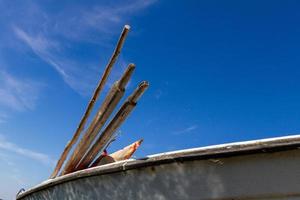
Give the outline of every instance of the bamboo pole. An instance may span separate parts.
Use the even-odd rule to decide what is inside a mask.
[[[99,95],[103,88],[105,84],[113,66],[117,59],[120,53],[124,43],[127,35],[129,31],[130,27],[129,25],[125,25],[119,39],[117,43],[117,45],[106,67],[101,79],[98,84],[91,99],[81,120],[72,138],[67,144],[57,163],[55,168],[53,172],[50,177],[51,178],[55,178],[58,174],[68,155],[73,146],[77,141],[80,135],[83,130],[88,118],[89,117],[93,107],[99,96]]]
[[[93,161],[101,150],[107,146],[107,144],[110,140],[114,133],[121,125],[129,115],[136,105],[138,100],[149,86],[148,82],[144,81],[143,81],[133,93],[128,97],[126,101],[121,107],[117,113],[102,132],[100,136],[84,157],[76,168],[76,170],[87,168]]]
[[[141,144],[143,141],[143,139],[141,139],[127,146],[122,149],[115,152],[111,154],[107,155],[107,153],[104,153],[99,156],[91,166],[92,167],[98,166],[114,162],[123,160],[130,159],[135,152]]]
[[[76,147],[74,151],[67,162],[63,170],[63,174],[69,173],[73,171],[84,155],[88,149],[91,144],[92,144],[98,133],[101,129],[115,108],[123,96],[125,91],[125,87],[129,80],[135,68],[134,64],[130,64],[126,70],[120,80],[115,82],[102,104],[93,120],[85,133]]]

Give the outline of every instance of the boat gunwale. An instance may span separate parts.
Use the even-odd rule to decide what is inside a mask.
[[[201,160],[225,157],[262,153],[267,153],[283,151],[295,149],[300,149],[300,135],[291,135],[293,136],[288,136],[264,139],[241,142],[237,142],[196,148],[182,150],[163,153],[151,155],[140,159],[131,159],[108,164],[78,171],[52,179],[47,180],[36,186],[20,194],[16,199],[21,199],[31,194],[56,185],[82,178],[86,178],[91,176],[95,176],[108,174],[141,168],[152,166],[177,162],[180,162],[196,160]]]

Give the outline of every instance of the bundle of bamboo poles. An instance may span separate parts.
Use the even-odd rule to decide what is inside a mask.
[[[109,155],[106,151],[106,149],[115,138],[117,130],[126,119],[135,107],[139,99],[143,94],[149,85],[146,81],[141,82],[135,90],[126,100],[119,109],[114,116],[110,117],[123,96],[125,92],[125,88],[135,68],[135,64],[129,64],[127,68],[119,80],[114,83],[87,128],[85,129],[88,119],[99,96],[118,57],[120,53],[130,28],[130,25],[125,25],[118,41],[115,49],[106,67],[98,84],[82,118],[71,140],[67,144],[59,159],[53,172],[49,178],[54,178],[60,175],[64,175],[76,171],[99,165],[122,160],[130,158],[142,142],[142,139],[118,151]],[[105,128],[103,128],[106,123],[110,119]],[[72,153],[70,151],[74,149]]]

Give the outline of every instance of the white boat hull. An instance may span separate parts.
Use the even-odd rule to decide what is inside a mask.
[[[173,152],[164,154],[156,155],[144,160],[131,160],[124,162],[120,162],[81,171],[48,181],[22,194],[17,198],[20,200],[34,200],[47,199],[60,200],[65,199],[69,200],[80,199],[101,199],[106,200],[111,199],[141,199],[146,200],[150,199],[169,200],[195,199],[200,200],[291,200],[300,200],[300,161],[299,136],[280,138],[266,140],[231,144]]]

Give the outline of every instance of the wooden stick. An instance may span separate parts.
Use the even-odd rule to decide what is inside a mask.
[[[115,108],[123,96],[125,91],[125,87],[129,80],[135,68],[134,64],[130,64],[126,70],[120,80],[115,82],[102,104],[93,120],[90,125],[88,129],[83,136],[70,157],[64,169],[62,174],[71,173],[80,161],[88,149],[91,144],[92,144],[98,133],[101,129]]]
[[[88,167],[96,157],[101,150],[107,146],[107,144],[110,140],[114,133],[121,125],[129,115],[136,105],[138,100],[149,86],[148,82],[144,81],[138,87],[128,98],[124,104],[121,107],[117,113],[109,123],[105,129],[103,131],[100,136],[81,161],[79,165],[76,167],[76,171],[80,169],[83,169]]]
[[[74,144],[76,143],[85,125],[94,105],[98,98],[100,93],[102,90],[105,84],[113,66],[117,59],[119,55],[125,41],[127,35],[129,31],[130,27],[129,25],[125,25],[122,32],[120,37],[117,43],[117,45],[106,67],[101,79],[98,84],[91,99],[81,120],[72,138],[67,144],[57,163],[55,168],[53,172],[50,177],[51,178],[55,178],[59,172],[67,157]]]
[[[107,155],[107,153],[104,153],[99,156],[91,166],[92,167],[98,166],[114,162],[123,160],[130,159],[135,152],[141,144],[144,141],[141,139],[127,146],[122,149],[115,152],[111,154]]]

